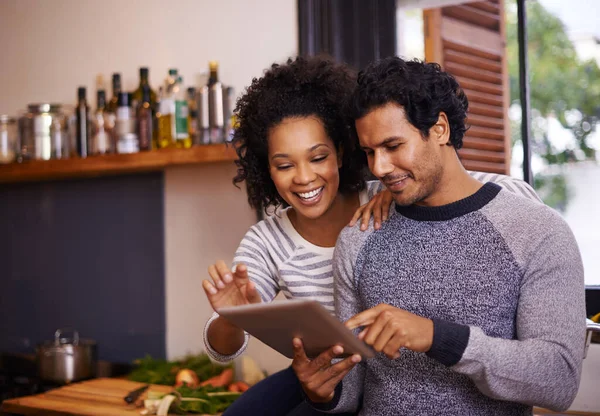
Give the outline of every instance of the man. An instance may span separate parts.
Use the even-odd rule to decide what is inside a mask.
[[[466,173],[455,151],[462,146],[468,101],[455,79],[436,65],[393,57],[373,64],[360,74],[350,110],[361,147],[366,152],[370,169],[393,194],[397,212],[376,231],[361,232],[355,227],[346,229],[339,237],[334,257],[336,315],[380,354],[357,365],[361,357],[352,356],[331,365],[331,360],[343,351],[337,345],[314,360],[307,359],[299,339],[294,340],[296,354],[292,365],[308,398],[316,408],[333,412],[356,411],[363,396],[361,414],[368,415],[493,415],[531,415],[533,405],[562,411],[570,406],[578,389],[584,346],[585,321],[583,267],[573,233],[559,215],[546,206],[518,196],[492,183],[483,184]]]

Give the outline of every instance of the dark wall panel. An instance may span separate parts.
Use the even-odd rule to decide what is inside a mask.
[[[0,352],[33,352],[36,343],[53,337],[54,330],[59,327],[73,327],[79,330],[82,337],[92,338],[98,341],[99,358],[119,362],[128,362],[147,353],[157,357],[165,357],[165,294],[163,180],[163,173],[32,184],[0,185]]]
[[[330,55],[340,62],[345,62],[359,70],[371,62],[382,58],[395,55],[396,51],[396,0],[298,0],[299,38],[299,50],[301,55],[309,55],[326,54]]]

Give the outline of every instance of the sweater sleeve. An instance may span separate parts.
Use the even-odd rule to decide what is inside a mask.
[[[564,221],[548,208],[541,205],[537,214],[543,221],[543,231],[537,233],[536,242],[511,230],[512,241],[507,241],[514,251],[525,251],[526,255],[520,255],[523,273],[516,319],[516,339],[512,340],[489,337],[478,327],[469,327],[468,340],[458,362],[450,368],[469,376],[483,393],[493,398],[510,401],[562,411],[569,407],[577,394],[582,365],[585,337],[585,294],[582,262],[574,236]],[[523,234],[535,233],[524,228]]]
[[[277,282],[277,270],[270,257],[268,247],[268,242],[263,238],[259,228],[259,223],[248,231],[242,240],[235,254],[233,262],[233,267],[240,263],[244,263],[247,266],[249,278],[254,282],[263,302],[268,302],[272,301],[279,291],[279,286]],[[249,337],[248,333],[244,332],[244,340],[243,344],[238,351],[230,355],[224,355],[217,352],[210,344],[208,338],[208,331],[211,323],[220,316],[215,311],[204,327],[203,338],[205,349],[207,354],[212,361],[221,364],[227,364],[242,354],[246,349],[249,341]]]
[[[371,221],[368,230],[361,232],[357,226],[344,229],[338,239],[334,253],[333,260],[335,309],[337,318],[343,323],[362,310],[356,289],[355,274],[356,261],[360,250],[366,240],[373,230]],[[334,413],[348,412],[353,413],[358,410],[363,392],[365,369],[364,362],[362,361],[348,373],[337,387],[332,401],[324,404],[311,403],[318,410]],[[358,335],[359,329],[353,331]]]

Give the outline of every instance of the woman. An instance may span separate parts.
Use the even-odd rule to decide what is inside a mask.
[[[246,182],[249,205],[260,210],[273,206],[283,206],[279,212],[253,226],[244,237],[234,257],[235,272],[231,272],[222,260],[208,269],[213,282],[206,280],[202,284],[213,308],[271,301],[280,290],[289,298],[315,299],[333,313],[333,277],[331,261],[338,233],[348,224],[359,207],[369,201],[382,187],[378,181],[366,183],[364,179],[365,163],[363,152],[354,145],[343,112],[344,105],[355,84],[354,76],[346,67],[321,58],[298,58],[284,65],[273,65],[262,78],[254,80],[235,108],[240,123],[232,139],[239,155],[238,172],[233,183]],[[287,414],[303,403],[302,390],[292,370],[288,369],[269,377],[248,390],[225,414]],[[208,352],[216,361],[229,362],[244,351],[248,338],[246,334],[215,314],[205,326],[205,345]],[[389,195],[384,201],[378,200],[377,220],[385,220],[391,199]],[[298,414],[319,414],[307,406]]]

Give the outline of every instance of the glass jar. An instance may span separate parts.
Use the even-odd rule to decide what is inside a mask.
[[[18,131],[16,119],[7,115],[0,115],[0,164],[6,164],[16,161],[18,141]]]
[[[42,104],[29,104],[28,111],[19,118],[19,128],[21,140],[20,147],[20,156],[22,160],[28,160],[35,159],[39,160],[60,159],[67,157],[70,149],[70,139],[68,117],[61,104]]]

